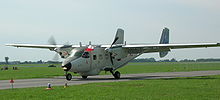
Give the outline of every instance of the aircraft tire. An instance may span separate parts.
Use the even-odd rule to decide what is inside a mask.
[[[117,70],[114,74],[115,79],[120,79],[120,72],[118,71]]]
[[[87,79],[88,76],[82,76],[83,79]]]
[[[66,78],[69,82],[72,78],[72,76],[69,72],[66,76]]]

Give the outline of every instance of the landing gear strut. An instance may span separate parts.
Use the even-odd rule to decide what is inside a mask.
[[[114,77],[116,79],[120,79],[120,73],[121,72],[117,71],[115,73],[112,71],[110,71]]]
[[[72,78],[72,75],[69,73],[67,75],[66,73],[66,78],[69,82]]]

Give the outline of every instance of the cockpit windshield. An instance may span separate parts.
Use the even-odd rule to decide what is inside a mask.
[[[82,58],[89,58],[89,52],[85,52],[82,54]]]

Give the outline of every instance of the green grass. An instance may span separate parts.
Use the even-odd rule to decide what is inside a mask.
[[[220,100],[220,75],[216,76],[208,76],[200,77],[184,78],[162,79],[141,80],[124,82],[101,83],[94,83],[81,85],[77,85],[71,86],[67,88],[60,87],[53,87],[53,90],[45,90],[46,87],[35,88],[13,89],[4,90],[0,90],[0,99],[3,100],[13,99],[16,100],[30,99],[39,100],[52,100],[69,99],[80,100],[78,99],[101,100]]]
[[[64,73],[63,70],[59,67],[19,67],[18,66],[19,70],[12,70],[11,66],[9,70],[0,71],[0,80],[8,80],[12,78],[15,79],[21,79],[36,78],[45,78],[57,76],[61,76],[65,74]]]
[[[220,62],[205,62],[207,63],[201,62],[187,62],[189,63],[183,62],[165,62],[159,62],[155,63],[130,63],[126,66],[118,70],[123,74],[140,73],[145,73],[162,72],[172,72],[189,71],[197,71],[214,70],[220,70]]]
[[[171,72],[190,71],[195,71],[214,70],[220,70],[220,62],[204,63],[181,63],[177,62],[179,63],[130,63],[127,65],[119,69],[119,71],[123,74],[145,73],[162,72]],[[11,70],[3,71],[0,70],[0,80],[8,80],[12,78],[17,79],[37,78],[45,78],[64,75],[64,74],[63,70],[59,67],[54,68],[44,67],[19,67],[19,70],[12,70],[12,68],[9,69]],[[39,64],[41,65],[33,64],[27,64],[25,65],[9,65],[12,66],[47,66],[49,65],[45,65]],[[102,75],[109,74],[111,73],[109,73],[101,72]],[[55,66],[59,66],[61,65],[57,65]],[[2,64],[1,66],[3,66]],[[73,75],[75,75],[74,73]]]

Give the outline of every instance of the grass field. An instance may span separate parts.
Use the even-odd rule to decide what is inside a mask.
[[[0,71],[0,80],[8,80],[12,78],[15,79],[20,79],[37,78],[46,78],[51,77],[64,75],[64,74],[63,70],[59,67],[18,67],[18,70],[12,70],[12,65],[10,65],[9,70]],[[17,66],[49,66],[46,64],[39,64],[41,65],[35,64],[30,64],[26,65],[14,65]],[[59,66],[61,65],[57,65],[55,66]]]
[[[59,87],[53,87],[53,90],[45,90],[46,87],[35,88],[13,89],[4,90],[0,90],[0,100],[7,100],[11,99],[16,100],[21,100],[25,99],[32,100],[32,99],[37,100],[51,100],[70,99],[77,100],[82,99],[97,100],[220,100],[220,75],[217,76],[208,76],[200,77],[184,78],[162,79],[143,80],[123,82],[101,83],[94,83],[90,84],[78,85],[71,86],[67,88]]]
[[[145,73],[162,72],[172,72],[189,71],[197,71],[214,70],[220,70],[220,62],[161,62],[162,63],[158,62],[154,63],[130,63],[126,66],[118,70],[123,74],[138,73]]]
[[[220,70],[220,62],[204,63],[181,63],[177,62],[179,63],[130,63],[122,68],[119,69],[119,71],[123,74],[143,73],[164,72],[171,72],[190,71],[195,71],[214,70]],[[12,70],[12,68],[9,69],[11,70],[3,71],[0,70],[0,80],[8,80],[12,78],[14,79],[18,79],[37,78],[45,78],[49,77],[60,76],[64,75],[64,74],[63,70],[59,67],[54,68],[46,67],[19,67],[19,70]],[[40,64],[40,65],[33,64],[29,64],[27,65],[10,65],[13,66],[47,66],[49,65],[44,65]],[[107,73],[103,72],[100,74],[109,74],[111,73]],[[55,66],[59,66],[61,65],[57,65]],[[2,64],[1,66],[3,66]]]

